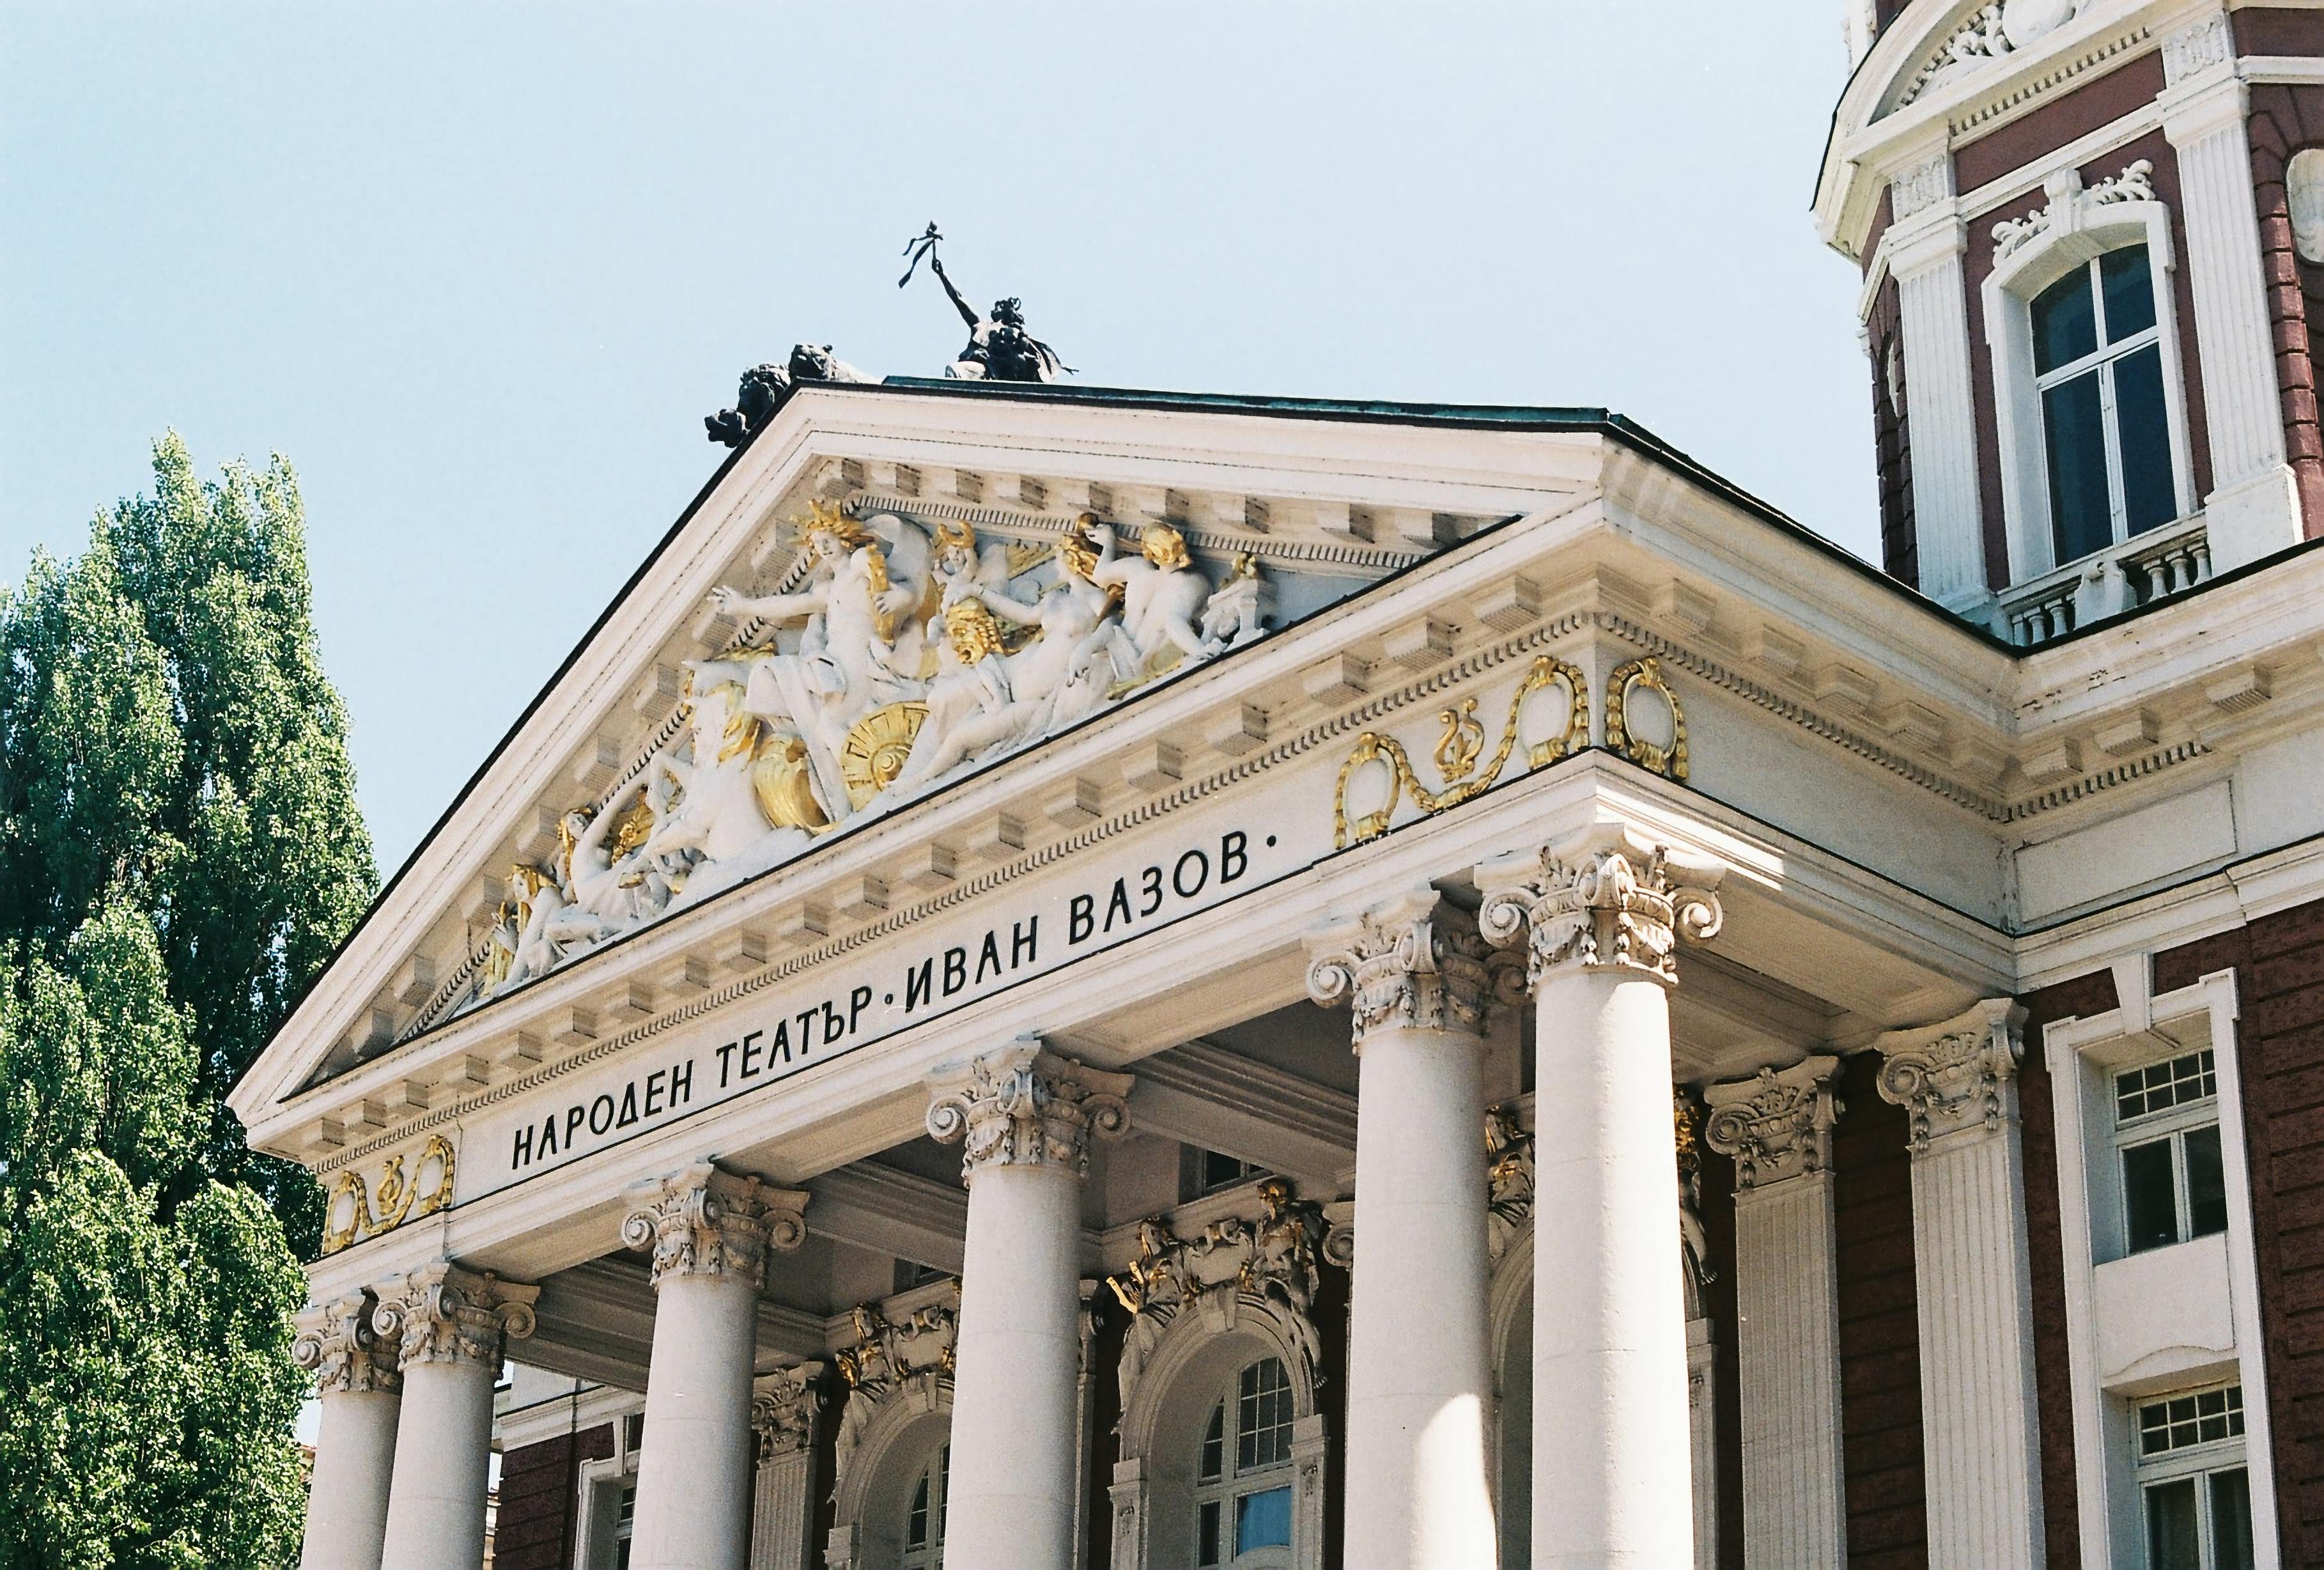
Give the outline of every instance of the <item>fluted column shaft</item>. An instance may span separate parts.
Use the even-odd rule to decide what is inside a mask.
[[[1709,937],[1720,922],[1713,896],[1675,882],[1665,854],[1612,825],[1596,825],[1533,856],[1480,866],[1482,930],[1496,942],[1524,943],[1536,1020],[1535,1390],[1533,1563],[1537,1566],[1670,1566],[1689,1564],[1692,1551],[1691,1424],[1672,1122],[1668,990],[1676,977],[1672,956],[1679,932]]]
[[[1838,1059],[1813,1056],[1790,1068],[1707,1089],[1706,1143],[1736,1159],[1736,1277],[1746,1563],[1754,1566],[1836,1565],[1845,1560],[1835,1235],[1830,1135],[1840,1107],[1831,1093]]]
[[[2015,1075],[2023,1009],[1999,999],[1932,1030],[1893,1033],[1877,1043],[1886,1057],[1879,1093],[1910,1112],[1913,1202],[1928,1520],[1932,1570],[2029,1570],[2045,1561],[2030,1283]]]
[[[538,1288],[518,1286],[444,1262],[410,1274],[383,1293],[374,1323],[382,1334],[399,1337],[403,1392],[382,1558],[383,1570],[477,1570],[482,1565],[489,1478],[493,1390],[507,1340],[530,1334]]]
[[[1966,228],[1952,210],[1950,159],[1941,153],[1920,173],[1916,189],[1932,194],[1927,206],[1899,224],[1890,267],[1897,287],[1907,413],[1912,439],[1912,485],[1920,590],[1957,612],[1973,607],[1987,595],[1965,269]]]
[[[377,1336],[370,1320],[376,1300],[366,1291],[311,1307],[300,1319],[293,1356],[318,1377],[318,1426],[300,1570],[380,1570],[402,1392],[394,1344]]]
[[[804,1237],[804,1195],[769,1189],[758,1182],[700,1164],[632,1190],[622,1236],[630,1248],[651,1250],[657,1303],[641,1448],[632,1570],[744,1570],[748,1564],[753,1451],[752,1413],[757,1304],[769,1248],[796,1248]]]
[[[1092,1134],[1117,1135],[1127,1128],[1128,1076],[1098,1073],[1023,1041],[932,1076],[927,1129],[939,1141],[964,1141],[964,1176],[969,1196],[954,1365],[954,1430],[970,1440],[952,1451],[945,1559],[951,1570],[1070,1570],[1075,1561],[1076,1388],[1079,1356],[1080,1196]]]
[[[1467,918],[1423,888],[1311,940],[1310,992],[1321,1002],[1351,1002],[1360,1065],[1355,1196],[1360,1219],[1351,1308],[1347,1418],[1346,1539],[1358,1559],[1425,1570],[1485,1570],[1496,1562],[1484,1422],[1491,1388],[1487,1329],[1487,1186],[1478,1170],[1477,1150],[1484,1118],[1480,1039],[1487,988],[1483,948]]]

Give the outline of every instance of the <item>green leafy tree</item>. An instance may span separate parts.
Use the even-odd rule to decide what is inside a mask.
[[[0,1566],[261,1566],[294,1562],[303,1501],[291,1427],[307,1384],[290,1357],[290,1316],[305,1297],[294,1249],[311,1252],[319,1225],[319,1196],[299,1168],[250,1154],[223,1097],[361,911],[376,882],[370,846],[355,804],[343,708],[321,672],[311,622],[301,503],[288,463],[232,467],[206,485],[174,434],[155,444],[153,492],[97,516],[88,551],[68,563],[37,555],[21,588],[0,587]]]

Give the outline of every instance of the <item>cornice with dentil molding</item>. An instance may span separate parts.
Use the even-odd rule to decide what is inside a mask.
[[[1059,1168],[1081,1178],[1087,1175],[1091,1138],[1118,1139],[1128,1131],[1131,1076],[1098,1071],[1047,1049],[1038,1039],[1028,1038],[970,1060],[938,1068],[926,1081],[932,1099],[926,1116],[926,1130],[938,1143],[964,1142],[964,1181],[972,1181],[980,1171],[1002,1167]]]
[[[1392,898],[1351,921],[1341,922],[1309,937],[1308,992],[1319,1005],[1351,1004],[1357,1049],[1371,1030],[1402,1028],[1475,1035],[1482,1030],[1490,984],[1487,964],[1489,947],[1478,935],[1473,919],[1442,899],[1434,889],[1423,887]]]
[[[733,1175],[705,1162],[634,1187],[627,1194],[630,1208],[621,1225],[623,1246],[635,1251],[651,1250],[652,1281],[657,1288],[677,1277],[742,1278],[757,1288],[764,1284],[766,1252],[795,1251],[807,1235],[803,1215],[809,1194],[770,1187],[758,1178]]]

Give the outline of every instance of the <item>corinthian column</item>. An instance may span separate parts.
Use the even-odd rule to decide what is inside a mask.
[[[964,1141],[964,1179],[969,1196],[955,1356],[953,1428],[967,1440],[952,1451],[945,1560],[951,1570],[1069,1570],[1075,1562],[1076,1389],[1080,1347],[1079,1200],[1093,1135],[1114,1137],[1127,1131],[1130,1076],[1095,1072],[1027,1039],[930,1076],[927,1129],[941,1143]]]
[[[1481,931],[1493,943],[1523,946],[1536,1024],[1535,1405],[1533,1556],[1535,1565],[1680,1565],[1692,1560],[1692,1535],[1690,1403],[1671,1110],[1672,1068],[1668,1002],[1678,937],[1710,937],[1721,919],[1714,895],[1675,880],[1665,851],[1632,836],[1619,825],[1596,824],[1536,854],[1479,866]]]
[[[2024,1011],[2006,999],[1989,1001],[1941,1027],[1885,1035],[1875,1043],[1886,1058],[1878,1080],[1880,1094],[1910,1113],[1914,1253],[1918,1281],[1923,1425],[1932,1570],[2026,1570],[2043,1563],[2043,1517],[2040,1477],[2028,1251],[2015,1076]]]
[[[757,1305],[769,1249],[793,1250],[804,1241],[806,1194],[769,1188],[755,1178],[736,1177],[705,1162],[631,1189],[621,1238],[632,1249],[650,1250],[657,1303],[642,1432],[632,1564],[635,1570],[745,1570],[749,1558],[753,1450],[752,1416]]]
[[[381,1564],[387,1570],[479,1570],[483,1558],[494,1387],[507,1342],[531,1334],[538,1288],[503,1282],[493,1276],[440,1262],[407,1275],[383,1292],[373,1320],[381,1335],[399,1339],[403,1394]]]
[[[319,1420],[300,1570],[377,1570],[381,1564],[401,1399],[395,1345],[376,1334],[371,1321],[376,1299],[367,1290],[309,1307],[298,1318],[292,1357],[318,1378]]]
[[[815,1437],[822,1404],[818,1389],[825,1364],[808,1361],[758,1381],[752,1410],[757,1442],[756,1487],[752,1514],[751,1570],[807,1570],[816,1499]]]
[[[1497,1562],[1483,1424],[1490,1381],[1487,1325],[1487,1186],[1477,1179],[1477,1131],[1484,1124],[1480,1063],[1487,984],[1484,946],[1469,918],[1423,886],[1310,940],[1309,993],[1320,1003],[1351,1002],[1360,1070],[1355,1198],[1363,1221],[1352,1296],[1347,1414],[1346,1540],[1387,1562],[1423,1570],[1482,1570]]]
[[[1764,1068],[1754,1079],[1709,1086],[1705,1142],[1736,1161],[1736,1249],[1745,1555],[1748,1565],[1838,1565],[1845,1560],[1831,1133],[1841,1107],[1831,1093],[1838,1058],[1812,1057],[1780,1071]]]

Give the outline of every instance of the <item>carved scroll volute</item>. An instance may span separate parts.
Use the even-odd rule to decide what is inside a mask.
[[[964,1182],[970,1182],[981,1171],[994,1167],[1051,1167],[1085,1177],[1092,1138],[1120,1138],[1130,1127],[1127,1098],[1133,1083],[1130,1076],[1102,1072],[1047,1050],[1038,1039],[1028,1038],[969,1061],[939,1068],[927,1081],[931,1096],[925,1128],[938,1143],[964,1142]]]
[[[373,1315],[374,1328],[380,1336],[399,1343],[399,1363],[406,1370],[424,1362],[464,1362],[498,1368],[508,1343],[532,1335],[539,1288],[503,1281],[489,1272],[475,1272],[445,1261],[411,1272],[384,1292]]]
[[[1384,902],[1358,918],[1310,936],[1307,986],[1313,1001],[1328,1007],[1344,1002],[1351,1005],[1357,1047],[1372,1029],[1400,1027],[1474,1035],[1482,1030],[1489,992],[1488,951],[1468,914],[1446,903],[1434,889],[1423,886]]]
[[[1707,1086],[1703,1094],[1711,1111],[1703,1131],[1704,1141],[1714,1150],[1735,1160],[1738,1190],[1750,1191],[1830,1169],[1832,1131],[1843,1107],[1833,1093],[1839,1059],[1817,1055],[1782,1070],[1766,1067],[1752,1079]]]
[[[766,1252],[795,1251],[806,1239],[803,1212],[809,1197],[806,1193],[775,1188],[756,1178],[727,1173],[708,1163],[698,1163],[668,1177],[634,1186],[628,1193],[631,1208],[622,1224],[622,1242],[631,1250],[652,1251],[652,1279],[657,1288],[674,1276],[740,1276],[756,1286],[763,1285]]]
[[[1667,848],[1638,837],[1619,823],[1598,823],[1529,855],[1506,857],[1477,867],[1476,881],[1486,895],[1477,919],[1484,938],[1499,947],[1525,946],[1529,987],[1568,967],[1588,971],[1623,970],[1676,984],[1675,950],[1680,938],[1702,942],[1717,935],[1724,919],[1714,888],[1722,869],[1712,864],[1679,864]]]

